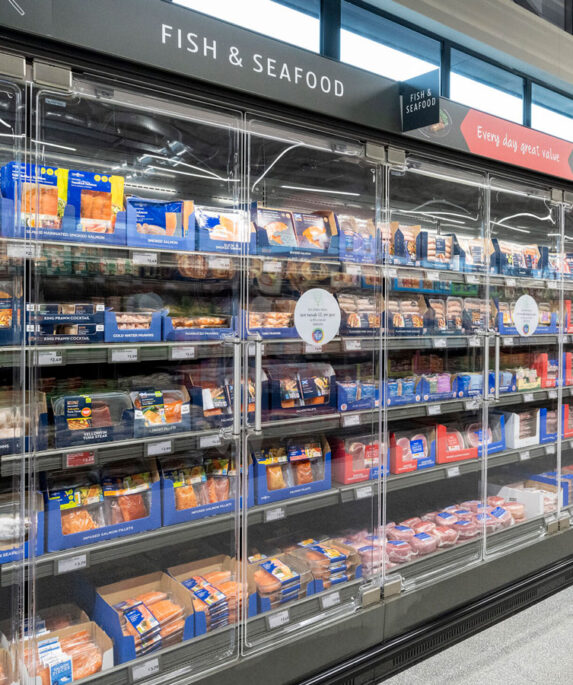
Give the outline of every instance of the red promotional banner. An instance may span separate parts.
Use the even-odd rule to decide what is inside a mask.
[[[470,152],[486,157],[565,179],[573,179],[573,169],[571,164],[573,144],[563,140],[475,110],[469,110],[462,121],[460,129]]]

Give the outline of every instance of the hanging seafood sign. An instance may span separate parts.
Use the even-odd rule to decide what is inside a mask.
[[[303,341],[310,345],[324,345],[331,341],[338,333],[341,319],[340,309],[337,301],[331,293],[321,288],[314,288],[305,292],[298,300],[295,309],[294,317],[296,330]]]

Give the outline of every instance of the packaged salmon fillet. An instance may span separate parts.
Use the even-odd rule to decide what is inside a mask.
[[[105,504],[106,517],[109,525],[136,520],[147,517],[150,510],[150,490],[153,479],[151,472],[143,470],[144,464],[136,464],[130,465],[119,465],[105,469],[102,475],[102,487]],[[140,466],[143,471],[138,471]],[[128,471],[134,471],[131,475]]]
[[[83,532],[100,528],[106,525],[103,504],[103,491],[99,482],[92,482],[97,479],[97,474],[83,474],[71,479],[67,474],[60,474],[56,473],[48,480],[48,499],[58,503],[61,514],[62,535],[68,535]]]

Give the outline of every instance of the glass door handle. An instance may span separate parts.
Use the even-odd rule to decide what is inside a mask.
[[[254,335],[247,338],[254,344],[255,368],[255,410],[254,427],[255,433],[260,433],[262,429],[262,355],[263,351],[261,335]]]
[[[244,394],[246,406],[248,406],[248,382],[243,385],[241,377],[241,342],[240,338],[233,338],[233,383],[234,390],[233,399],[233,438],[240,436],[241,422],[241,403]]]
[[[500,373],[500,357],[501,337],[498,331],[495,334],[495,362],[494,371],[495,375],[494,398],[497,401],[499,401],[500,387],[499,379]]]

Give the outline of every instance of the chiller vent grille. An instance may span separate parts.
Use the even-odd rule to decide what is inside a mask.
[[[456,642],[466,636],[470,635],[485,624],[489,624],[504,616],[508,615],[520,607],[536,600],[539,591],[535,588],[521,593],[476,616],[469,617],[455,625],[450,627],[435,635],[426,639],[394,656],[393,661],[393,668],[399,668],[410,662],[415,661],[443,647]]]

